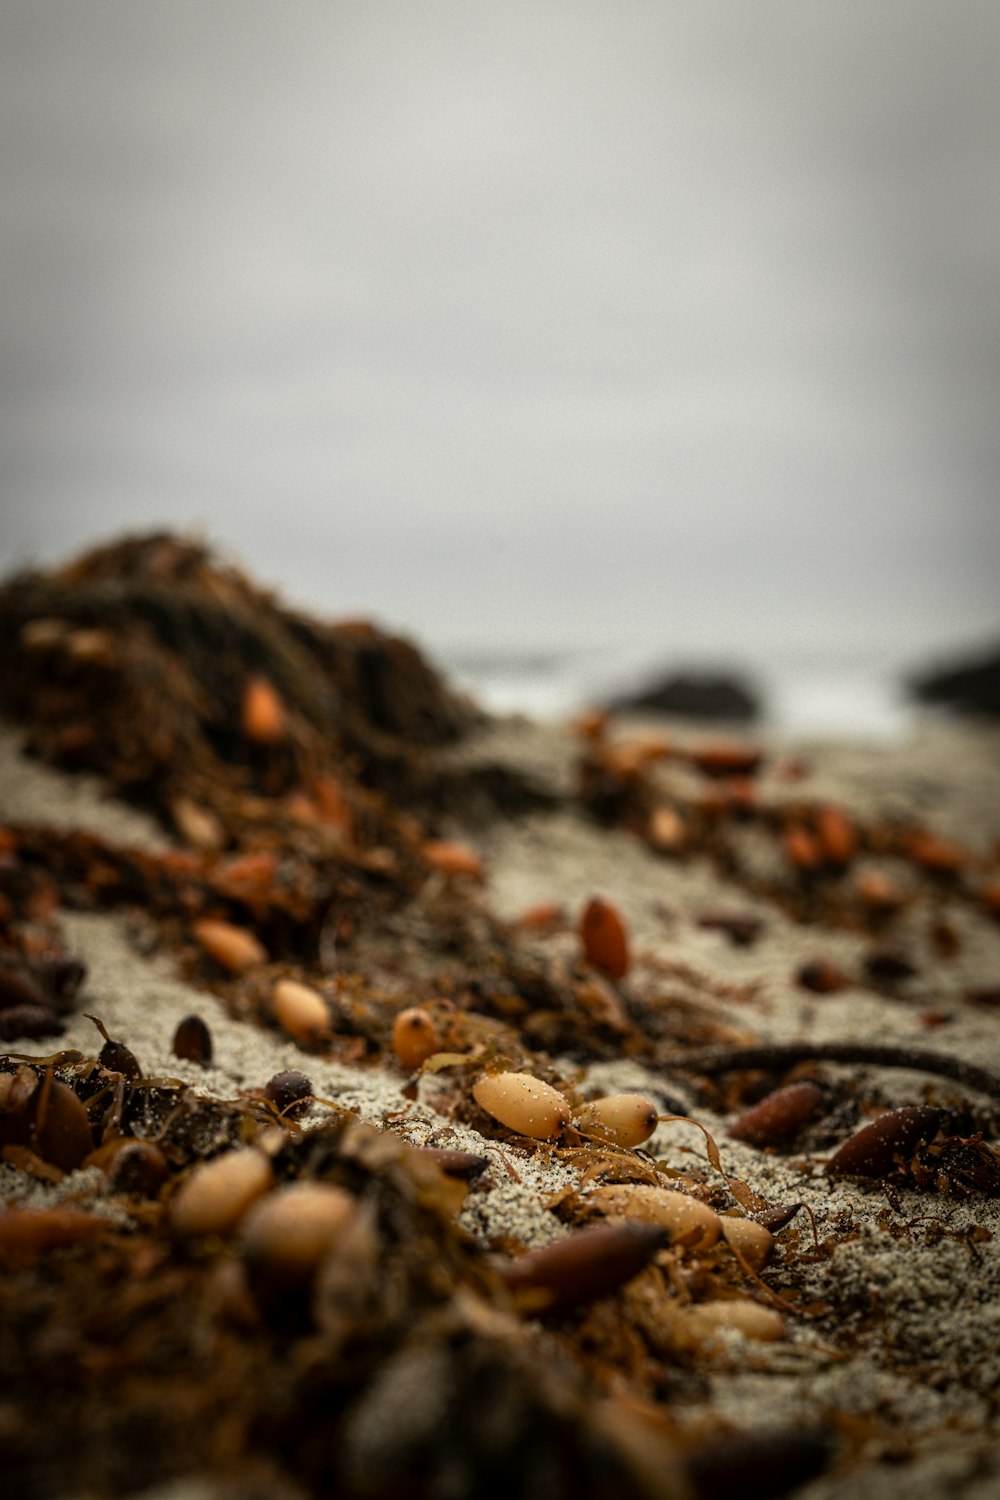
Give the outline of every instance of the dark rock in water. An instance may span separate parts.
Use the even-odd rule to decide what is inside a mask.
[[[970,662],[930,672],[911,679],[910,690],[920,701],[946,705],[957,713],[986,715],[1000,718],[1000,647]]]
[[[756,697],[745,682],[734,676],[720,673],[671,673],[634,692],[610,700],[607,705],[611,710],[621,712],[637,711],[702,719],[749,721],[759,717],[760,706]]]

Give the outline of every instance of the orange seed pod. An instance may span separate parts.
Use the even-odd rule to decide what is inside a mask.
[[[484,1074],[476,1083],[472,1092],[477,1104],[507,1128],[536,1139],[553,1139],[570,1121],[570,1110],[565,1097],[554,1088],[529,1074],[512,1072]]]
[[[621,979],[628,972],[630,961],[627,933],[623,919],[615,907],[598,896],[588,902],[581,919],[580,934],[586,961],[612,979]]]

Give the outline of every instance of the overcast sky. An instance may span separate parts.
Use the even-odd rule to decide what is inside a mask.
[[[331,614],[366,612],[433,642],[661,640],[716,647],[885,640],[915,648],[1000,630],[1000,6],[993,0],[541,0],[467,3],[312,0],[2,0],[0,4],[0,199],[3,243],[0,563],[48,562],[127,527],[197,526],[290,597]]]

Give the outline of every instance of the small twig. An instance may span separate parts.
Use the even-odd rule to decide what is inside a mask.
[[[907,1069],[943,1076],[1000,1101],[1000,1075],[948,1054],[903,1046],[844,1042],[811,1043],[804,1041],[731,1048],[710,1048],[681,1054],[670,1062],[669,1071],[715,1074],[744,1069],[784,1070],[802,1061],[812,1060]]]

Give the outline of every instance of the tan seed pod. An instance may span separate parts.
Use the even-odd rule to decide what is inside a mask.
[[[722,1215],[720,1221],[723,1237],[730,1246],[740,1254],[753,1270],[758,1271],[766,1264],[774,1248],[774,1237],[768,1229],[751,1219]]]
[[[605,1184],[587,1194],[585,1201],[609,1217],[624,1217],[655,1225],[666,1231],[672,1243],[683,1242],[693,1248],[707,1249],[718,1241],[722,1228],[720,1216],[707,1205],[682,1192],[661,1188],[651,1184],[634,1183],[630,1184]]]
[[[637,1093],[624,1093],[591,1100],[577,1115],[575,1123],[582,1133],[595,1136],[624,1148],[634,1148],[650,1138],[655,1131],[658,1117],[656,1106],[647,1098]]]
[[[398,1014],[394,1021],[392,1035],[393,1048],[402,1067],[408,1071],[415,1071],[429,1057],[440,1050],[440,1040],[437,1028],[431,1016],[420,1007],[409,1007]]]
[[[556,1089],[529,1074],[510,1072],[501,1072],[482,1076],[473,1087],[473,1097],[478,1105],[500,1123],[521,1134],[537,1139],[553,1139],[570,1121],[570,1111],[567,1101]]]
[[[219,919],[204,918],[194,923],[192,929],[193,934],[202,948],[215,962],[232,973],[241,973],[253,967],[264,964],[268,961],[267,951],[253,933],[246,929]]]
[[[248,1264],[282,1284],[298,1284],[310,1278],[329,1247],[353,1220],[358,1208],[357,1199],[343,1188],[323,1182],[298,1182],[278,1188],[257,1201],[249,1211],[241,1229],[241,1247]]]
[[[857,836],[853,823],[841,806],[827,805],[818,810],[815,821],[816,833],[824,857],[829,864],[838,869],[842,869],[849,865],[854,856],[857,846]]]
[[[678,1315],[678,1326],[683,1335],[697,1341],[731,1330],[742,1334],[749,1339],[764,1342],[777,1341],[787,1336],[787,1327],[784,1319],[777,1311],[746,1298],[706,1302],[680,1309]]]
[[[213,852],[222,848],[225,842],[225,833],[216,815],[209,809],[187,797],[181,795],[171,804],[171,813],[176,829],[187,844],[204,851]]]
[[[231,1233],[235,1230],[252,1204],[273,1186],[273,1170],[267,1157],[255,1147],[245,1147],[228,1151],[194,1168],[171,1199],[169,1215],[175,1233],[184,1236]]]
[[[241,707],[241,726],[247,738],[259,744],[276,744],[287,737],[287,717],[285,705],[274,687],[265,677],[255,676],[250,679],[246,686]]]
[[[687,837],[685,824],[679,813],[670,805],[661,805],[654,808],[650,815],[647,830],[647,838],[652,847],[662,853],[669,854],[678,852],[682,849]]]
[[[50,650],[62,644],[67,635],[69,627],[63,620],[52,617],[39,617],[25,623],[21,628],[18,636],[20,644],[29,650],[40,651]]]
[[[759,1147],[784,1145],[792,1141],[822,1112],[824,1102],[821,1090],[811,1082],[804,1081],[779,1088],[742,1113],[729,1129],[730,1137]]]
[[[285,1033],[301,1044],[311,1045],[328,1038],[330,1034],[330,1014],[326,1001],[317,991],[297,981],[288,978],[277,981],[273,988],[271,1000],[274,1017]]]

